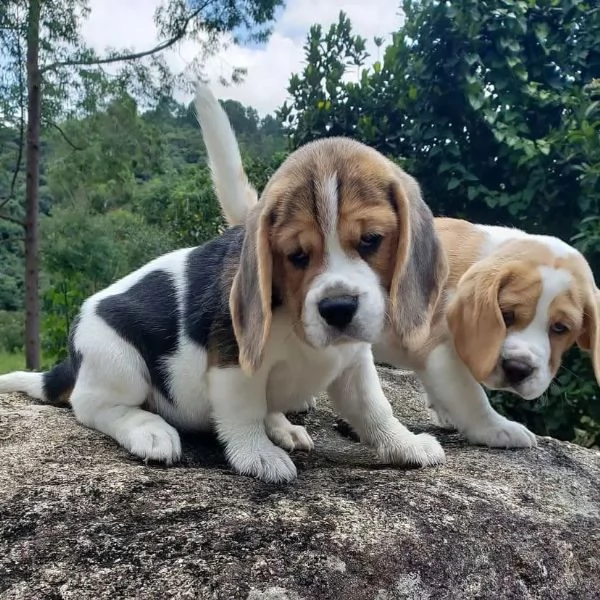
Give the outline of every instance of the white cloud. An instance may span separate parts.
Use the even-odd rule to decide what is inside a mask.
[[[371,62],[377,59],[377,50],[372,42],[374,36],[388,38],[401,22],[399,0],[288,0],[287,4],[274,25],[272,34],[267,43],[260,47],[242,47],[230,45],[208,61],[205,70],[212,83],[215,93],[222,98],[232,98],[257,109],[261,115],[274,111],[288,98],[286,90],[291,74],[303,68],[303,46],[310,26],[318,22],[326,28],[337,20],[340,10],[344,10],[352,21],[354,32],[367,38]],[[157,41],[153,18],[154,10],[162,0],[90,0],[91,14],[83,29],[84,39],[100,52],[107,47],[125,47],[141,50],[152,47]],[[167,54],[166,58],[172,68],[180,72],[192,62],[200,47],[191,41],[187,41]],[[229,76],[233,67],[243,67],[248,70],[243,84],[225,87],[218,83],[219,76]]]

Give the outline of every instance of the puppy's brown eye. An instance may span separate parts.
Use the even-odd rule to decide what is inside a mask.
[[[514,311],[507,310],[509,311],[502,311],[502,316],[504,323],[506,327],[509,327],[513,325],[515,321],[515,315]]]
[[[565,325],[563,323],[557,322],[553,324],[552,324],[550,328],[550,330],[554,333],[558,335],[563,335],[569,332],[569,328]]]
[[[287,257],[291,264],[298,269],[305,269],[308,267],[310,259],[309,255],[300,249],[290,254],[289,253]]]
[[[378,250],[380,246],[383,239],[382,235],[375,233],[366,233],[361,236],[357,249],[360,255],[364,258],[373,254]]]

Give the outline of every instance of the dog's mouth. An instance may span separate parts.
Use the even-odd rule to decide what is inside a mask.
[[[301,327],[303,330],[300,336],[308,345],[316,349],[320,349],[332,346],[342,346],[347,344],[366,343],[374,343],[373,336],[364,334],[363,329],[360,325],[348,327],[343,332],[324,323],[320,323],[316,326]]]
[[[514,380],[514,374],[510,377],[507,376],[500,361],[493,372],[482,384],[489,390],[498,391],[509,392],[518,396],[524,400],[530,401],[535,400],[541,396],[547,389],[549,385],[543,385],[540,380],[538,370],[534,368],[531,373],[517,381]]]
[[[332,335],[330,339],[331,339],[330,345],[337,346],[352,343],[362,342],[366,342],[369,340],[366,340],[361,337],[354,336],[347,333],[342,333],[338,335]]]

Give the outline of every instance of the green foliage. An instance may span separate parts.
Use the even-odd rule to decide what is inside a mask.
[[[354,35],[344,13],[327,33],[313,26],[305,48],[306,66],[301,74],[292,76],[288,90],[292,99],[278,114],[288,129],[293,148],[321,136],[348,135],[367,143],[405,166],[420,182],[434,214],[466,218],[475,222],[519,226],[531,232],[551,234],[574,243],[585,253],[597,274],[600,267],[600,92],[600,11],[591,3],[578,0],[404,0],[405,24],[384,50],[383,57],[370,71],[364,67],[364,40]],[[591,445],[599,443],[598,390],[587,357],[573,351],[543,403],[536,405],[499,395],[495,400],[504,410],[531,426],[534,430]],[[344,68],[362,68],[357,84],[347,80]]]
[[[71,120],[65,123],[63,129],[68,138],[69,142],[57,134],[52,136],[54,151],[48,161],[46,179],[49,193],[55,204],[75,200],[88,203],[96,211],[102,212],[132,203],[137,182],[147,180],[162,171],[162,141],[155,126],[148,123],[138,115],[136,102],[129,95],[124,95],[111,102],[105,111],[95,113],[89,117],[79,120]]]
[[[13,371],[22,370],[25,368],[25,358],[23,353],[10,353],[0,350],[0,374],[8,373]]]
[[[20,228],[11,224],[6,224],[0,221],[0,309],[15,310],[22,308],[23,304],[23,262],[24,258],[23,247],[23,236]]]
[[[266,160],[259,155],[249,154],[244,161],[244,168],[250,182],[260,194],[269,180],[278,168],[283,162],[287,156],[287,152],[275,152]]]
[[[345,13],[341,12],[337,24],[332,25],[327,33],[323,33],[322,27],[318,24],[311,27],[304,49],[307,64],[301,75],[291,75],[288,91],[293,100],[292,104],[285,103],[280,110],[278,115],[288,128],[292,146],[297,147],[311,140],[324,136],[349,135],[353,133],[353,123],[357,117],[357,111],[364,110],[368,106],[355,104],[355,94],[356,86],[345,82],[344,76],[349,68],[360,69],[368,55],[365,50],[366,40],[352,34],[351,23]]]
[[[212,182],[209,169],[196,166],[190,166],[177,175],[172,182],[170,193],[170,201],[162,220],[173,232],[175,242],[179,246],[193,246],[201,244],[216,236],[224,225],[221,212],[212,189]]]
[[[15,353],[22,351],[23,345],[25,328],[24,319],[24,313],[17,311],[10,311],[0,310],[0,352]]]

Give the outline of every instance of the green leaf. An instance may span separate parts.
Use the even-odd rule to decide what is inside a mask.
[[[448,182],[447,189],[450,191],[455,189],[459,186],[461,182],[457,178],[453,178]]]
[[[546,23],[541,22],[535,24],[533,29],[534,33],[540,44],[544,45],[548,37],[549,33],[549,29]]]
[[[506,60],[508,65],[512,68],[513,68],[518,64],[521,62],[519,58],[515,56],[511,55],[507,55]]]
[[[536,145],[539,150],[543,155],[548,156],[550,153],[551,148],[550,145],[547,140],[543,139],[540,139],[536,141]]]
[[[468,99],[469,99],[469,103],[474,110],[478,110],[482,107],[484,102],[482,97],[480,96],[474,96],[470,95]]]

